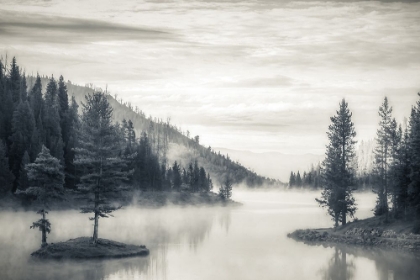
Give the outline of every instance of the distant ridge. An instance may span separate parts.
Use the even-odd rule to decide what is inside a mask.
[[[196,160],[202,166],[209,172],[215,184],[216,190],[226,174],[230,174],[236,184],[243,184],[249,187],[279,187],[284,185],[277,179],[273,179],[260,175],[236,161],[209,147],[205,147],[200,144],[196,140],[186,136],[178,127],[169,123],[169,121],[146,116],[139,108],[133,106],[129,103],[122,100],[118,100],[116,95],[108,94],[108,100],[114,111],[113,117],[115,122],[121,123],[123,119],[132,121],[138,138],[142,132],[147,132],[149,137],[154,143],[154,149],[160,156],[162,162],[166,161],[167,167],[171,166],[175,160],[181,163],[182,167],[187,168],[188,164]],[[93,93],[95,90],[104,91],[100,88],[96,88],[92,85],[83,86],[75,85],[68,81],[66,84],[69,96],[74,96],[81,110],[81,102],[84,102],[85,95]],[[35,82],[35,78],[28,75],[27,80],[28,90],[30,90]],[[43,88],[44,93],[49,77],[41,77]]]
[[[261,175],[273,178],[278,179],[284,182],[288,182],[291,171],[297,172],[299,170],[302,172],[309,170],[312,164],[315,166],[324,159],[324,155],[310,154],[299,155],[287,154],[276,152],[269,152],[257,153],[249,151],[244,151],[222,148],[214,148],[224,154],[228,154],[231,158],[240,162],[248,166]]]

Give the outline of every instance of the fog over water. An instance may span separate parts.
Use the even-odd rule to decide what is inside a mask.
[[[243,203],[243,207],[231,208],[187,208],[171,207],[159,209],[144,209],[132,206],[115,212],[115,218],[100,220],[99,237],[134,244],[145,244],[150,250],[150,256],[111,260],[56,262],[57,261],[41,262],[30,259],[29,254],[40,246],[40,232],[28,228],[38,217],[34,212],[2,212],[0,218],[0,279],[419,279],[420,270],[414,257],[388,252],[382,255],[354,248],[325,248],[321,246],[311,246],[296,242],[286,237],[287,233],[299,228],[309,228],[330,227],[332,223],[324,211],[318,207],[314,199],[320,193],[241,191],[237,190],[234,194],[234,199]],[[74,211],[52,212],[49,217],[52,224],[52,231],[48,238],[48,242],[58,242],[81,236],[91,236],[92,227],[87,215]],[[356,217],[363,218],[371,216],[375,198],[374,194],[355,194],[359,209]]]

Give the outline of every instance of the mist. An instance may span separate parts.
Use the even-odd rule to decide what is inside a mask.
[[[233,199],[244,204],[240,207],[180,207],[170,206],[156,209],[144,208],[140,205],[131,205],[115,212],[115,218],[101,219],[99,223],[99,237],[132,244],[146,244],[150,250],[150,256],[125,259],[88,261],[41,262],[30,259],[30,253],[40,246],[40,232],[28,228],[37,217],[34,212],[16,211],[3,212],[0,219],[0,279],[198,279],[257,279],[264,275],[264,279],[313,279],[322,279],[331,272],[331,259],[343,255],[343,248],[325,248],[321,246],[308,246],[287,238],[287,233],[299,228],[309,228],[330,227],[332,222],[324,210],[318,207],[314,199],[319,196],[320,192],[270,191],[248,191],[236,188],[233,193]],[[92,222],[88,220],[88,215],[72,211],[51,211],[49,218],[53,228],[47,242],[52,243],[92,234]],[[354,250],[347,253],[346,266],[351,272],[355,279],[378,279],[382,269],[380,265],[386,263],[385,267],[395,265],[415,270],[415,259],[410,258],[402,263],[393,263],[389,258],[385,259],[361,250]],[[372,193],[356,193],[355,197],[359,207],[355,217],[360,219],[371,217],[376,195]]]

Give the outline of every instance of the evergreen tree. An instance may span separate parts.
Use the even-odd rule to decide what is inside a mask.
[[[45,97],[45,110],[43,123],[45,132],[45,143],[46,147],[50,150],[52,155],[64,163],[64,146],[61,129],[60,122],[58,95],[57,83],[52,76],[47,86]]]
[[[389,170],[390,178],[389,187],[390,185],[390,191],[392,195],[393,213],[395,217],[406,217],[409,203],[408,196],[408,187],[410,183],[410,172],[411,152],[409,148],[409,139],[408,130],[402,133],[402,129],[403,128],[399,127],[397,135],[398,143],[397,147],[393,153],[393,160]]]
[[[415,106],[412,109],[412,110],[409,122],[409,142],[411,157],[412,155],[410,166],[410,179],[411,181],[409,185],[408,193],[411,206],[417,216],[420,217],[420,101],[417,101]],[[420,96],[420,92],[418,95]]]
[[[207,179],[208,191],[211,191],[213,189],[213,185],[212,180],[210,177],[210,173],[207,173]]]
[[[379,115],[381,119],[379,125],[380,126],[377,132],[375,155],[375,172],[377,180],[377,191],[378,197],[376,206],[374,211],[375,215],[379,215],[386,214],[386,218],[388,218],[388,214],[389,208],[388,204],[389,186],[389,169],[392,162],[392,156],[396,141],[396,129],[397,127],[395,119],[392,119],[392,107],[389,106],[387,97],[385,97],[384,101],[379,110]]]
[[[12,121],[14,109],[15,107],[12,96],[12,92],[9,88],[9,78],[6,74],[6,71],[3,64],[0,62],[0,138],[5,142],[7,151],[10,147],[11,143],[10,137],[12,133]]]
[[[209,190],[209,186],[207,180],[207,175],[204,168],[202,167],[200,167],[199,172],[199,187],[200,191],[208,192]]]
[[[299,171],[298,170],[296,177],[296,186],[300,187],[298,188],[302,187],[302,179]]]
[[[134,153],[136,138],[136,136],[133,123],[130,119],[126,124],[126,131],[125,135],[126,139],[126,144],[125,153],[126,155],[130,155]]]
[[[12,126],[12,135],[10,139],[12,143],[9,155],[11,169],[15,177],[13,188],[13,192],[15,192],[18,186],[21,164],[26,149],[31,148],[32,138],[35,128],[35,122],[29,105],[27,101],[25,102],[21,102],[16,109],[13,115]]]
[[[76,155],[75,164],[79,167],[83,174],[80,179],[79,189],[89,195],[92,205],[88,206],[82,208],[82,213],[93,213],[94,217],[90,218],[94,223],[93,241],[96,245],[98,238],[98,225],[100,217],[105,218],[110,216],[110,213],[120,208],[109,204],[109,194],[120,190],[121,181],[127,180],[128,173],[122,171],[126,165],[122,159],[117,157],[118,150],[117,131],[111,120],[113,111],[104,93],[96,92],[91,95],[86,96],[86,104],[82,104],[82,111],[80,135],[78,143],[80,145],[76,149]]]
[[[67,87],[64,81],[64,80],[63,76],[60,76],[58,84],[58,90],[57,94],[59,109],[59,114],[61,122],[61,127],[63,131],[65,131],[66,125],[66,121],[69,108],[69,102],[68,98]],[[67,138],[63,136],[64,137],[62,138],[67,140]]]
[[[43,125],[42,121],[44,118],[44,102],[42,94],[42,85],[40,76],[37,73],[37,77],[34,85],[31,90],[29,95],[29,99],[35,120],[36,120],[36,125],[41,137],[43,136]]]
[[[296,184],[296,180],[294,172],[292,171],[290,175],[289,182],[289,188],[293,188]]]
[[[80,125],[78,113],[78,105],[73,95],[70,107],[68,111],[68,140],[65,146],[64,170],[65,174],[65,187],[72,189],[76,188],[77,181],[76,170],[74,163],[75,154],[74,149],[77,144],[77,133],[79,129]]]
[[[180,189],[182,182],[180,167],[177,162],[178,161],[175,161],[172,167],[173,181],[173,188],[176,190],[180,190]]]
[[[352,114],[348,108],[348,103],[343,99],[340,104],[340,106],[336,116],[331,117],[331,123],[327,133],[329,142],[326,153],[326,157],[323,163],[324,190],[322,192],[320,199],[316,199],[320,206],[327,208],[328,214],[332,217],[336,227],[340,221],[344,226],[346,223],[346,215],[353,217],[356,210],[355,201],[352,194],[352,190],[351,186],[353,182],[354,172],[352,162],[355,155],[354,150],[356,131],[355,133],[354,125],[351,120]]]
[[[5,145],[1,141],[0,143],[0,194],[3,195],[6,193],[11,191],[13,186],[14,177],[13,173],[9,170],[9,160],[6,156],[6,149]]]
[[[194,176],[194,168],[192,164],[193,163],[190,163],[187,170],[188,182],[188,186],[189,184],[190,191],[194,192],[195,187],[194,186],[195,179]]]
[[[60,162],[55,157],[51,156],[49,151],[44,145],[41,152],[36,159],[34,163],[26,164],[26,170],[28,175],[30,187],[23,194],[34,197],[40,201],[41,209],[36,213],[42,215],[41,219],[33,223],[32,228],[38,228],[42,233],[42,247],[47,246],[47,233],[50,233],[51,229],[51,225],[46,216],[50,201],[54,199],[55,200],[62,197],[63,186],[64,180],[64,176]]]
[[[227,175],[223,181],[223,182],[220,188],[219,189],[219,196],[220,196],[222,200],[227,200],[231,198],[232,194],[232,190],[233,182],[229,175]]]
[[[13,58],[10,66],[9,75],[9,80],[8,78],[9,85],[8,87],[11,93],[12,99],[15,108],[20,102],[21,100],[21,77],[19,67],[16,62],[16,58],[14,56]]]
[[[193,180],[193,184],[192,182],[193,188],[193,192],[197,192],[199,189],[200,172],[197,160],[195,160],[194,163],[193,176],[192,174]]]

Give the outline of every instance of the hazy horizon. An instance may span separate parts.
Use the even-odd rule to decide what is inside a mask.
[[[384,1],[317,1],[185,1],[181,2],[161,1],[122,1],[116,6],[113,1],[92,2],[88,1],[6,1],[0,7],[0,54],[15,56],[27,74],[60,75],[76,84],[92,83],[113,93],[143,110],[145,114],[164,119],[171,117],[171,122],[194,135],[199,135],[202,145],[256,152],[279,152],[287,154],[324,154],[327,127],[342,97],[349,102],[359,141],[371,139],[375,136],[378,120],[377,112],[384,96],[388,96],[398,122],[409,116],[411,106],[418,100],[420,60],[420,49],[418,45],[420,34],[420,4],[413,1],[396,2]]]

